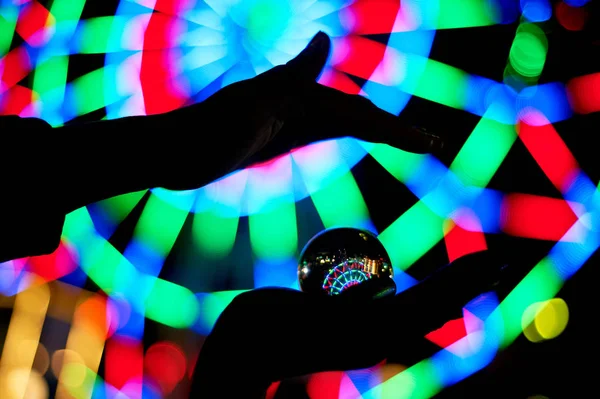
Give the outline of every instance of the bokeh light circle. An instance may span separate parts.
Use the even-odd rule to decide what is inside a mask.
[[[2,382],[5,388],[7,393],[14,395],[13,397],[21,397],[29,399],[44,399],[48,398],[49,392],[48,384],[42,375],[38,371],[25,368],[16,368],[8,371],[7,375],[0,379],[0,382]],[[7,380],[1,381],[3,378]]]
[[[59,379],[69,386],[74,387],[81,385],[85,379],[86,373],[85,362],[80,354],[70,349],[62,349],[54,352],[51,358],[50,366],[53,374],[56,379]]]
[[[566,302],[560,298],[554,298],[547,301],[531,304],[526,310],[523,315],[523,331],[526,338],[532,342],[540,342],[552,339],[557,337],[564,331],[567,326],[569,318],[569,311]]]
[[[187,368],[187,360],[185,355],[179,347],[173,343],[165,341],[156,343],[151,346],[145,354],[144,363],[144,368],[145,372],[155,383],[159,385],[163,394],[167,396],[185,376]]]

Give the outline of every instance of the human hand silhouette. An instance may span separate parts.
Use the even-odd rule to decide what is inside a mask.
[[[261,398],[271,383],[291,377],[326,371],[362,369],[373,366],[387,358],[393,358],[401,364],[409,366],[433,354],[432,349],[438,350],[424,336],[449,321],[463,316],[463,307],[481,294],[490,292],[502,278],[506,263],[496,254],[487,250],[469,254],[455,260],[412,287],[396,295],[376,299],[367,295],[351,296],[347,295],[323,296],[287,288],[269,287],[248,291],[236,296],[221,314],[210,334],[204,342],[195,369],[190,398],[230,397]],[[368,344],[360,344],[360,339],[369,339]],[[350,345],[351,350],[342,349],[345,345]]]
[[[225,87],[201,103],[183,109],[173,114],[179,118],[179,122],[196,120],[188,123],[206,125],[211,133],[203,136],[209,144],[214,158],[218,160],[220,173],[223,174],[274,158],[295,148],[319,141],[349,136],[365,141],[388,144],[400,149],[416,153],[425,153],[439,150],[443,145],[441,139],[420,129],[405,126],[398,117],[379,108],[366,98],[358,95],[350,95],[317,83],[318,78],[326,63],[331,45],[330,39],[324,32],[319,32],[299,55],[284,65],[277,66],[253,78],[235,83]],[[194,180],[184,181],[185,176],[179,175],[180,181],[167,182],[167,188],[178,189],[191,189],[199,185]]]
[[[16,234],[0,255],[0,261],[26,256],[49,253],[56,247],[65,215],[83,206],[118,195],[156,187],[178,190],[196,189],[232,172],[273,158],[296,148],[318,141],[349,136],[366,141],[386,144],[415,153],[433,152],[443,147],[438,137],[404,125],[397,116],[383,111],[364,97],[346,94],[315,82],[327,61],[331,44],[328,36],[320,31],[312,40],[305,50],[285,65],[278,66],[253,78],[228,85],[202,102],[162,114],[143,116],[134,116],[88,123],[71,123],[55,129],[41,119],[4,116],[0,119],[0,127],[9,149],[0,162],[0,168],[11,172],[0,176],[0,187],[10,195],[2,197],[1,205],[13,211],[4,216],[3,224],[11,231],[22,229],[22,234]],[[31,230],[41,231],[39,243],[35,244],[24,239]],[[60,176],[77,164],[77,172],[66,179]],[[39,195],[44,195],[43,209],[28,204],[39,203]],[[23,154],[27,154],[27,167],[21,167]],[[23,223],[23,215],[31,215],[31,223]]]

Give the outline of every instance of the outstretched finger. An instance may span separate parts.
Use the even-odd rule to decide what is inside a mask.
[[[340,91],[314,83],[305,101],[306,112],[304,124],[311,127],[313,136],[309,140],[314,141],[347,136],[351,136],[364,141],[387,144],[403,150],[415,153],[424,153],[435,152],[444,147],[442,139],[421,129],[407,126],[396,116],[381,109],[362,96],[346,94]]]

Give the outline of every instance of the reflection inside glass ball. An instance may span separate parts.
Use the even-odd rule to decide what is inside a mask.
[[[392,264],[384,247],[375,235],[368,231],[352,228],[335,228],[326,230],[318,234],[309,241],[302,251],[298,267],[298,275],[300,288],[303,292],[316,293],[333,296],[357,291],[358,286],[369,290],[372,297],[379,297],[395,294],[396,288],[393,278]]]

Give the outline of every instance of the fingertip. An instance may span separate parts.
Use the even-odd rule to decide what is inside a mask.
[[[329,36],[323,31],[319,31],[311,40],[305,49],[296,57],[287,63],[287,65],[296,77],[301,80],[316,80],[323,69],[328,59],[331,46],[331,41]]]
[[[324,32],[323,31],[319,31],[311,40],[308,46],[310,49],[319,50],[329,50],[331,43],[329,36]]]

